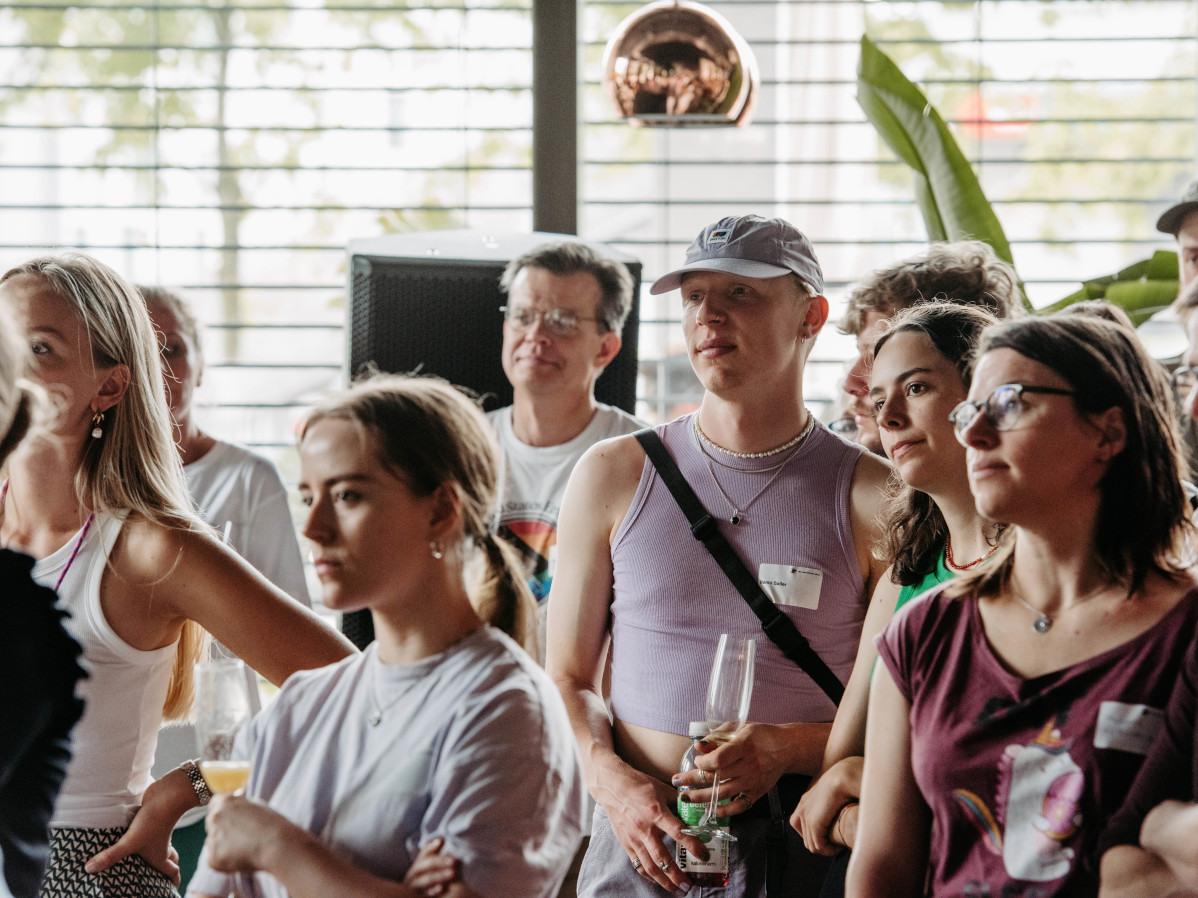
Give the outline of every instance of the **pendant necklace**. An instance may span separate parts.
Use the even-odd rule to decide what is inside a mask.
[[[415,679],[401,690],[399,694],[385,704],[379,700],[376,688],[377,684],[378,672],[377,667],[372,673],[370,684],[371,697],[374,701],[375,710],[367,718],[367,724],[373,728],[377,727],[382,721],[384,713],[393,707],[409,693],[420,680]]]
[[[1009,586],[1011,595],[1021,604],[1037,616],[1032,625],[1032,629],[1038,634],[1045,635],[1052,627],[1054,622],[1052,617],[1046,612],[1034,606],[1017,593],[1014,588]],[[1109,589],[1110,584],[1104,584],[1081,598],[1072,607],[1076,607],[1082,603],[1087,602]],[[1058,617],[1069,610],[1069,608],[1063,608],[1057,613]]]
[[[707,465],[713,484],[730,509],[729,524],[738,525],[743,520],[742,516],[752,505],[772,484],[780,475],[785,467],[801,450],[814,425],[814,417],[809,412],[807,424],[800,434],[781,448],[768,453],[748,454],[736,454],[740,457],[761,457],[779,452],[793,446],[793,450],[779,463],[773,466],[754,471],[742,471],[742,473],[765,473],[773,469],[774,474],[743,506],[739,506],[731,500],[720,484],[712,462],[715,461],[703,444],[710,442],[698,427],[697,414],[695,418],[696,431],[700,437],[700,448],[707,459]],[[712,442],[714,447],[728,452]]]

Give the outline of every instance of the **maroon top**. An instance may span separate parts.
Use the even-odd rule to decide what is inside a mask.
[[[1191,640],[1183,668],[1166,711],[1166,724],[1131,788],[1125,804],[1108,825],[1100,846],[1102,850],[1120,844],[1138,844],[1141,826],[1149,811],[1166,800],[1198,802],[1198,731],[1198,641]]]
[[[1122,802],[1159,729],[1166,704],[1198,622],[1198,589],[1189,593],[1155,625],[1126,643],[1062,670],[1027,680],[1011,673],[990,649],[974,598],[948,599],[940,588],[904,607],[877,641],[880,655],[910,707],[912,765],[916,782],[933,815],[930,849],[930,893],[939,896],[1084,896],[1097,894],[1097,843],[1101,827]],[[1027,640],[1039,640],[1028,619]]]

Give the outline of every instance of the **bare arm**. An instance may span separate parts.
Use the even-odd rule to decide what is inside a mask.
[[[426,895],[445,895],[451,898],[473,898],[474,893],[457,879],[457,870],[452,858],[438,854],[440,845],[424,846],[402,884],[372,875],[337,855],[323,842],[264,805],[239,796],[219,796],[213,800],[207,823],[207,859],[213,869],[226,873],[263,871],[274,876],[293,898],[324,898],[333,894],[343,898],[421,898]]]
[[[836,834],[832,831],[842,810],[856,820],[856,809],[845,809],[847,803],[859,798],[869,696],[869,683],[878,657],[874,638],[883,631],[893,617],[896,602],[901,588],[891,580],[888,568],[878,583],[864,623],[854,667],[831,729],[819,776],[802,798],[791,817],[791,824],[803,837],[808,850],[821,854],[834,853],[839,846],[853,847],[843,839],[848,831],[841,826]]]
[[[144,522],[127,524],[118,562],[128,578],[113,591],[123,591],[128,598],[118,601],[104,595],[105,609],[120,635],[136,647],[146,649],[171,642],[183,620],[193,619],[274,684],[279,685],[293,672],[332,664],[354,652],[354,646],[312,612],[292,600],[236,554],[206,533],[169,531]],[[128,583],[145,585],[130,589]]]
[[[932,815],[916,785],[911,762],[910,708],[884,666],[879,666],[872,685],[858,832],[856,846],[849,867],[846,895],[850,898],[897,898],[922,896],[928,858]]]
[[[549,600],[547,670],[562,695],[580,752],[588,789],[610,817],[613,831],[630,858],[640,860],[641,872],[672,893],[689,880],[675,865],[661,838],[665,833],[703,857],[707,853],[700,842],[681,833],[682,824],[667,807],[674,795],[670,786],[633,768],[615,753],[610,719],[602,695],[603,666],[610,637],[608,621],[614,586],[610,545],[634,496],[644,462],[644,453],[631,436],[598,444],[583,456],[573,472],[563,500],[558,527],[558,562]]]

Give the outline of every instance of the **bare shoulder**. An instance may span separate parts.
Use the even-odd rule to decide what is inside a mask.
[[[854,467],[851,487],[853,504],[866,503],[880,505],[885,496],[888,481],[894,472],[892,464],[887,460],[868,451],[862,451]]]
[[[883,535],[882,515],[888,490],[888,482],[894,470],[888,461],[867,451],[861,453],[855,465],[850,490],[850,522],[863,575],[866,579],[868,593],[880,580],[885,564],[877,555],[875,550]]]
[[[567,505],[574,512],[585,509],[589,515],[600,515],[604,521],[617,527],[631,503],[639,483],[646,458],[644,450],[631,434],[602,441],[592,446],[579,460],[570,479],[563,505],[563,517],[568,513]]]

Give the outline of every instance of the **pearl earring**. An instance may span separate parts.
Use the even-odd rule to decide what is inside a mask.
[[[443,547],[438,541],[430,541],[430,550],[433,558],[439,560],[444,557]]]
[[[94,439],[100,439],[103,435],[102,425],[105,419],[104,412],[96,412],[93,417],[93,428],[91,432],[91,437]]]

